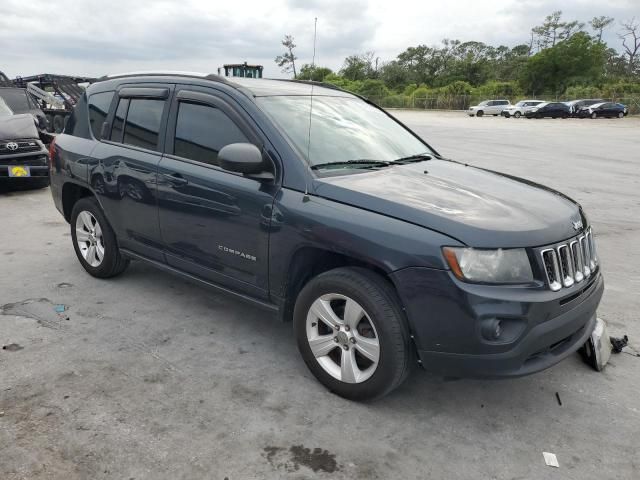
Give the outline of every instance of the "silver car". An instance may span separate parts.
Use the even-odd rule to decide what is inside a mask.
[[[501,114],[505,117],[508,118],[512,116],[518,118],[523,115],[534,107],[539,105],[544,102],[541,100],[523,100],[518,102],[514,105],[511,105],[504,109]]]
[[[470,116],[474,116],[481,117],[484,115],[492,115],[496,116],[501,114],[503,110],[511,105],[509,100],[500,99],[498,100],[486,100],[479,103],[478,105],[469,107],[466,113]]]

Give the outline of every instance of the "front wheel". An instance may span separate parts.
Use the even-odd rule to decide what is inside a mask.
[[[115,276],[125,270],[128,265],[129,261],[120,254],[115,235],[95,197],[83,197],[74,205],[71,216],[71,235],[76,254],[83,268],[91,275],[100,278],[107,278]]]
[[[591,115],[591,116],[592,119],[596,119],[597,117],[597,115],[594,111]]]
[[[319,381],[332,392],[350,400],[372,400],[390,392],[402,383],[409,371],[410,347],[408,331],[400,304],[392,287],[384,278],[365,269],[357,268],[338,268],[315,277],[304,287],[297,298],[294,313],[294,327],[298,348],[308,368]]]
[[[477,117],[482,117],[484,114],[485,113],[481,110],[479,110],[476,114]]]
[[[515,118],[520,118],[521,114],[520,112],[515,112],[514,115]]]
[[[506,118],[510,118],[511,114],[510,116],[510,113],[506,112],[505,114],[504,112],[504,117]]]
[[[619,118],[623,118],[624,116],[624,112],[619,112],[617,116]]]

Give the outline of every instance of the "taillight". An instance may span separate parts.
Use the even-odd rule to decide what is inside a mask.
[[[53,169],[53,166],[54,160],[53,160],[55,152],[55,137],[53,137],[49,145],[49,168],[52,173]]]

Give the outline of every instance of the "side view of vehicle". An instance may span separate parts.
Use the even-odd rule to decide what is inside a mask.
[[[523,115],[534,107],[545,102],[541,100],[523,100],[518,102],[514,105],[510,105],[501,112],[501,115],[507,118],[513,117],[518,118]]]
[[[361,97],[322,83],[217,76],[204,74],[163,72],[105,77],[89,87],[51,148],[51,191],[55,205],[70,225],[72,247],[86,272],[101,279],[121,274],[132,260],[141,261],[258,306],[292,324],[299,352],[310,371],[329,390],[351,400],[380,398],[402,384],[415,364],[439,375],[459,377],[518,377],[548,368],[580,349],[594,329],[604,285],[592,227],[581,207],[567,196],[532,182],[443,158],[434,148],[385,111]]]
[[[568,106],[561,102],[544,102],[530,108],[525,114],[525,118],[568,118],[570,115],[570,110]]]
[[[510,106],[509,100],[505,100],[488,100],[480,102],[478,105],[469,107],[466,113],[470,116],[482,117],[484,115],[491,115],[496,116],[501,114],[503,110]]]
[[[602,99],[577,99],[569,102],[565,102],[567,106],[569,106],[570,111],[570,115],[578,117],[580,110],[591,105],[599,103],[603,103],[605,101]]]
[[[577,114],[578,117],[583,118],[589,117],[593,119],[600,118],[624,118],[626,107],[621,104],[610,102],[604,102],[591,105],[590,106],[581,108]]]
[[[49,185],[49,171],[47,150],[40,140],[34,117],[30,114],[15,114],[0,96],[0,185],[7,186],[23,185],[40,188]]]

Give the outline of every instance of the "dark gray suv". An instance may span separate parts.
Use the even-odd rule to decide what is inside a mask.
[[[73,247],[81,264],[92,275],[105,278],[120,274],[132,259],[144,261],[260,306],[293,323],[300,353],[311,371],[329,390],[350,399],[369,399],[385,395],[404,381],[413,363],[445,376],[514,377],[546,369],[577,350],[592,332],[604,287],[591,227],[580,206],[562,194],[528,181],[450,161],[386,112],[356,95],[320,84],[278,80],[226,79],[213,75],[157,73],[106,77],[90,86],[52,148],[52,194],[57,207],[71,226]]]

